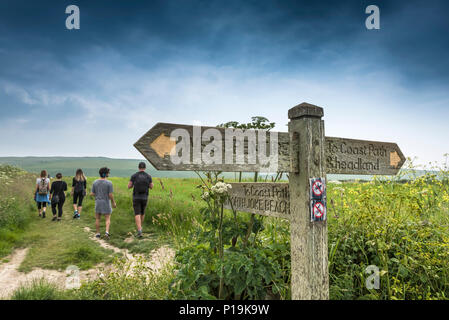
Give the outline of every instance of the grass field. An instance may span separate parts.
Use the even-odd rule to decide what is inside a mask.
[[[3,222],[0,229],[0,258],[10,253],[13,247],[26,247],[30,248],[28,255],[20,267],[20,271],[29,271],[34,267],[63,270],[69,265],[74,264],[83,269],[87,269],[100,262],[111,262],[113,255],[89,239],[90,235],[85,228],[95,231],[94,200],[91,196],[86,197],[83,206],[82,218],[78,220],[72,219],[73,210],[69,187],[64,208],[63,220],[59,222],[51,222],[52,213],[48,207],[46,219],[39,218],[35,204],[32,199],[35,180],[35,175],[3,166],[2,171],[4,179],[8,179],[2,191],[1,206]],[[174,238],[173,236],[180,224],[184,224],[188,221],[187,212],[195,210],[195,203],[192,199],[193,193],[189,193],[195,180],[164,179],[164,190],[161,183],[156,179],[144,227],[144,238],[140,240],[134,238],[135,232],[134,216],[132,208],[132,190],[127,189],[128,179],[120,178],[110,178],[114,185],[115,196],[118,207],[113,212],[110,232],[112,236],[110,243],[120,248],[125,248],[134,253],[147,253],[163,244],[173,244],[179,237]],[[95,178],[88,177],[88,187],[90,188]],[[169,214],[173,215],[169,222],[164,220]],[[71,179],[64,178],[70,187]],[[104,233],[104,221],[100,232]]]
[[[0,254],[0,259],[10,253],[12,249],[23,241],[24,232],[30,223],[31,219],[30,211],[32,207],[32,202],[23,200],[31,196],[31,190],[27,185],[32,185],[35,180],[35,176],[14,167],[6,166],[0,166]]]
[[[114,186],[114,191],[117,207],[113,212],[110,232],[111,236],[110,243],[115,246],[128,249],[133,253],[146,253],[164,244],[172,245],[180,237],[179,226],[189,224],[188,212],[197,211],[192,196],[195,192],[192,187],[198,181],[192,180],[164,179],[164,189],[162,189],[160,182],[156,180],[154,189],[144,224],[144,238],[140,240],[134,237],[136,232],[132,207],[132,190],[127,190],[128,179],[120,178],[110,178]],[[90,196],[86,197],[83,204],[82,218],[78,220],[72,219],[73,209],[71,203],[72,199],[68,190],[64,210],[63,219],[60,223],[51,221],[52,214],[48,207],[46,219],[38,218],[38,212],[32,201],[28,201],[26,211],[29,221],[26,231],[16,243],[21,246],[31,247],[29,253],[21,267],[21,271],[28,271],[34,267],[38,267],[61,270],[72,264],[76,264],[82,269],[87,269],[99,262],[110,262],[111,258],[107,252],[89,239],[89,234],[83,230],[87,227],[95,231],[94,199]],[[31,200],[33,179],[30,179],[29,197]],[[90,188],[95,178],[88,177],[88,187]],[[104,234],[104,222],[102,222],[101,233]],[[170,214],[171,220],[165,220]],[[177,232],[177,237],[172,236]],[[69,185],[69,179],[65,179]],[[4,255],[11,251],[5,251]]]
[[[331,299],[447,299],[449,294],[449,175],[446,168],[437,176],[429,174],[404,184],[389,180],[358,183],[328,184],[329,267]],[[196,187],[202,182],[198,179],[155,178],[144,226],[144,240],[134,238],[135,230],[131,201],[132,191],[127,189],[128,178],[111,177],[118,207],[112,212],[110,244],[146,256],[152,249],[167,245],[177,250],[175,271],[165,272],[164,277],[157,277],[146,271],[140,273],[148,278],[141,291],[130,294],[133,281],[128,275],[110,275],[108,285],[94,282],[86,284],[78,293],[57,292],[51,285],[38,281],[33,288],[23,288],[16,293],[16,297],[52,296],[57,298],[116,299],[127,297],[134,299],[149,298],[166,299],[216,297],[218,261],[213,250],[215,235],[204,209],[205,203],[201,198],[202,191]],[[51,213],[46,219],[38,218],[32,195],[35,180],[34,175],[2,165],[0,179],[0,259],[6,257],[16,247],[29,247],[28,254],[19,269],[27,273],[35,267],[60,270],[74,263],[82,269],[89,269],[100,263],[110,265],[117,254],[100,246],[84,228],[94,229],[94,199],[86,197],[81,220],[72,220],[71,196],[67,197],[63,222],[50,222]],[[252,245],[245,248],[242,236],[232,245],[232,229],[223,229],[229,233],[229,243],[225,244],[226,268],[233,270],[225,280],[225,286],[230,298],[251,297],[251,291],[257,296],[267,290],[274,298],[289,299],[289,226],[287,221],[270,218],[257,218],[251,227],[256,231],[249,239]],[[239,213],[236,221],[230,211],[225,211],[224,225],[246,229],[251,220],[251,214]],[[379,290],[366,288],[367,268],[370,264],[379,268],[380,284]],[[245,283],[242,297],[232,290],[240,291],[238,281]],[[174,280],[177,284],[177,291],[168,288]],[[88,188],[96,178],[88,177]],[[259,283],[267,283],[260,288]]]

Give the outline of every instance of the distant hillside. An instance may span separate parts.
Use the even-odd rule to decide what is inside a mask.
[[[39,174],[41,170],[46,169],[53,178],[59,171],[65,176],[73,176],[78,168],[81,168],[87,176],[98,176],[98,169],[105,166],[111,169],[111,176],[126,177],[131,175],[137,171],[138,163],[143,160],[135,159],[115,159],[103,157],[0,157],[0,163],[18,166],[27,171]],[[154,177],[193,177],[195,174],[191,172],[163,172],[155,170],[151,164],[145,161],[149,170]]]
[[[87,176],[98,176],[98,171],[100,167],[106,166],[111,169],[111,176],[120,177],[127,177],[136,172],[138,163],[143,160],[135,159],[115,159],[103,157],[0,157],[0,164],[7,164],[17,166],[27,171],[39,174],[42,169],[46,169],[53,178],[59,171],[65,176],[73,176],[77,168],[82,168]],[[181,178],[198,177],[194,172],[184,171],[157,171],[149,162],[145,161],[150,174],[154,177],[172,177]],[[331,174],[327,176],[329,180],[371,180],[372,176],[354,175],[335,175]],[[425,174],[426,171],[420,170],[408,172],[403,178],[408,179]],[[247,173],[242,176],[250,180],[253,176],[252,173]],[[238,177],[233,173],[228,173],[224,175],[228,178]]]
[[[43,169],[47,170],[53,178],[59,171],[65,176],[73,176],[78,168],[81,168],[87,176],[98,176],[98,169],[105,166],[111,169],[111,176],[116,177],[128,177],[137,171],[137,167],[139,162],[143,161],[139,159],[117,159],[102,157],[0,157],[0,164],[7,164],[19,167],[29,172],[40,173]],[[184,171],[158,171],[146,160],[144,161],[147,165],[147,171],[154,177],[171,177],[182,178],[197,177],[196,172]],[[226,177],[235,177],[234,173],[228,173]],[[251,178],[253,174],[245,174],[244,177]]]

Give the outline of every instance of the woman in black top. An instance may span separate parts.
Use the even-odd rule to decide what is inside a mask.
[[[62,178],[62,174],[57,172],[56,177],[57,181],[55,181],[51,184],[50,195],[51,205],[53,214],[53,218],[52,221],[56,221],[54,220],[60,221],[62,216],[63,211],[63,207],[65,200],[65,195],[64,191],[68,190],[67,189],[67,185],[66,182],[61,180]],[[56,206],[58,209],[58,218],[56,215]]]
[[[87,180],[82,170],[83,169],[78,169],[74,178],[73,178],[71,195],[73,196],[73,203],[74,213],[73,218],[75,219],[79,219],[82,211],[82,204],[83,200],[86,195],[87,184]]]

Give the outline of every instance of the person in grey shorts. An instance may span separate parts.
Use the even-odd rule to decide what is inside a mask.
[[[110,169],[104,167],[99,170],[100,178],[95,181],[92,186],[91,195],[95,197],[95,204],[96,226],[96,237],[100,238],[100,222],[102,214],[105,218],[106,228],[105,236],[108,240],[109,238],[110,217],[112,212],[112,208],[116,208],[116,204],[114,200],[113,193],[113,187],[112,182],[107,180],[107,178],[109,175]]]

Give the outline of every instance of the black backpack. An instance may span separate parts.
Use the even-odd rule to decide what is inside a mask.
[[[79,193],[84,191],[84,180],[81,180],[77,181],[76,179],[76,182],[74,190],[75,192]]]
[[[149,180],[147,174],[146,174],[142,172],[137,174],[136,179],[134,185],[134,190],[136,194],[146,194],[149,188]]]

